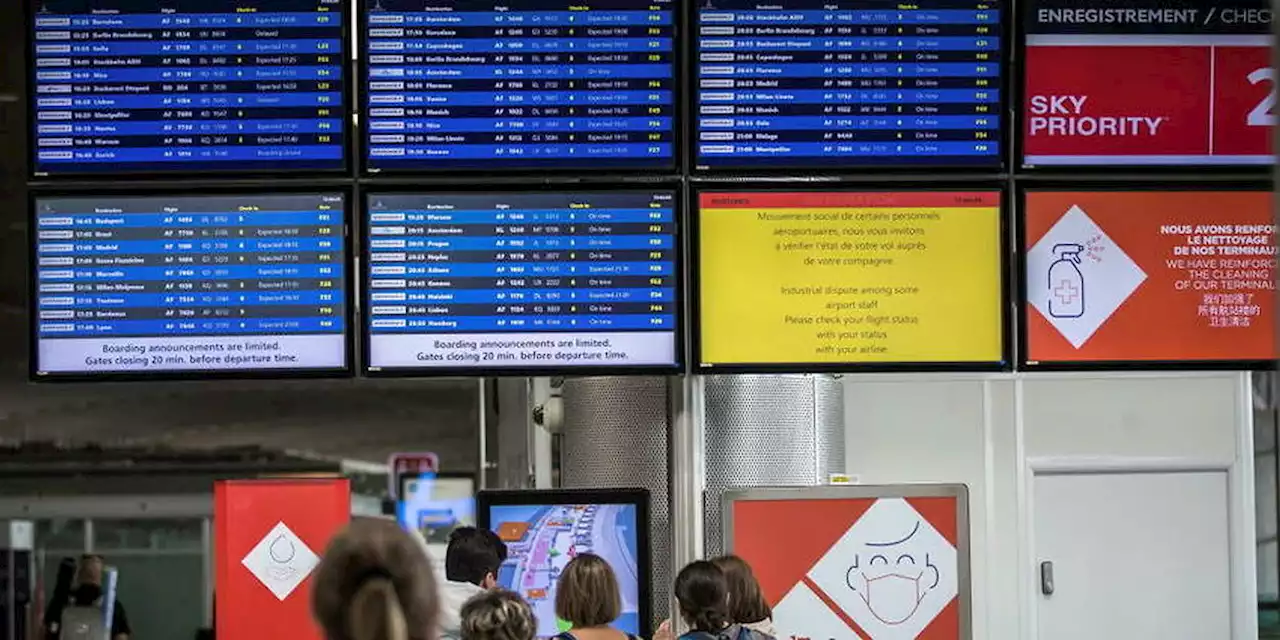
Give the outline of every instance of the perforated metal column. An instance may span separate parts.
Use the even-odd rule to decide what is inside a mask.
[[[707,557],[718,555],[722,548],[720,497],[724,490],[733,487],[806,486],[825,483],[832,472],[842,471],[845,458],[843,389],[839,381],[830,376],[711,376],[705,382],[704,441],[705,488],[704,501],[705,549]]]
[[[599,377],[566,380],[563,386],[564,420],[561,462],[561,484],[567,488],[609,488],[642,487],[652,492],[650,535],[652,542],[652,603],[655,616],[660,620],[668,616],[671,560],[669,509],[668,383],[665,378],[643,377]]]

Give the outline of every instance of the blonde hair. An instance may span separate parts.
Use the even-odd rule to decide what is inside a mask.
[[[518,595],[512,592],[503,590],[490,590],[469,599],[460,612],[462,640],[533,640],[537,627],[536,619],[529,604]]]
[[[313,615],[329,640],[433,640],[439,608],[434,575],[428,559],[410,535],[392,521],[359,517],[331,541],[317,572],[312,597]]]
[[[621,596],[614,571],[606,561],[594,554],[584,553],[578,555],[566,565],[559,577],[555,601],[556,615],[561,619],[572,624],[574,628],[589,628],[606,626],[618,618],[621,612]]]

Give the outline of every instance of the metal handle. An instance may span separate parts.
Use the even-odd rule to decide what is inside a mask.
[[[1053,595],[1055,589],[1054,578],[1054,571],[1053,562],[1049,561],[1042,561],[1040,564],[1040,586],[1042,594],[1046,596]]]

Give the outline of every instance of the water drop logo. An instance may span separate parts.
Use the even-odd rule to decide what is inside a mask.
[[[310,575],[319,564],[319,557],[307,546],[303,540],[283,523],[279,521],[242,560],[242,565],[277,598],[282,601],[288,598]]]

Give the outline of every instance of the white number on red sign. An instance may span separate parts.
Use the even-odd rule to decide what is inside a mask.
[[[1269,82],[1271,87],[1269,94],[1248,114],[1247,121],[1248,126],[1274,126],[1276,122],[1276,116],[1273,111],[1277,101],[1277,92],[1276,73],[1274,68],[1260,68],[1246,76],[1250,83],[1255,85],[1265,82]]]

